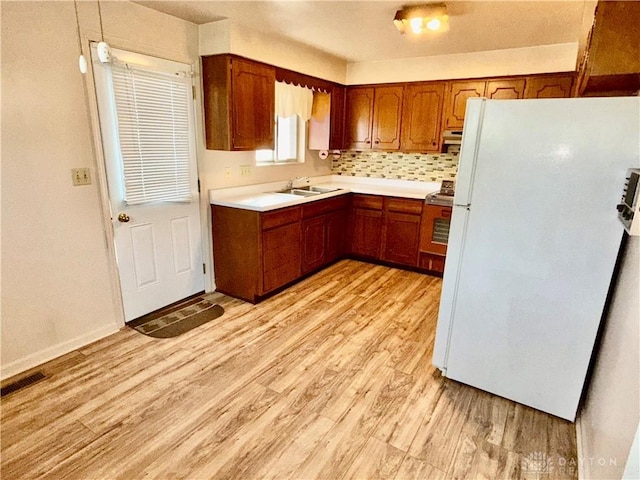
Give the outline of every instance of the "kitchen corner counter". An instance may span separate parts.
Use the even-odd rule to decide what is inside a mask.
[[[422,182],[402,180],[358,177],[346,177],[335,175],[329,176],[310,177],[304,185],[318,186],[328,188],[334,188],[338,190],[306,197],[288,194],[278,193],[276,192],[285,188],[287,182],[278,182],[209,190],[209,198],[210,204],[263,212],[306,203],[350,193],[357,193],[407,198],[424,199],[427,194],[438,191],[440,187],[439,182]]]

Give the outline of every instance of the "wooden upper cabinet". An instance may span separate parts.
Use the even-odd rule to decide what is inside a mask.
[[[232,141],[234,150],[253,150],[261,148],[274,149],[274,120],[275,98],[275,68],[241,59],[233,59],[232,64],[232,120],[233,130]]]
[[[354,149],[367,149],[371,148],[371,130],[373,119],[374,87],[354,87],[347,89],[346,110],[346,124],[345,128],[346,140],[346,147]]]
[[[346,92],[346,88],[341,86],[334,86],[331,93],[330,133],[329,142],[329,149],[336,150],[344,148],[344,137],[345,115]]]
[[[509,80],[491,80],[487,82],[485,96],[490,99],[520,99],[524,98],[525,86],[525,79],[511,79]]]
[[[640,89],[640,1],[628,1],[600,0],[597,5],[594,21],[579,70],[578,93],[588,95],[628,95]]]
[[[531,76],[526,79],[525,98],[567,98],[571,96],[574,76],[571,74],[566,75],[552,76]]]
[[[274,149],[275,71],[274,67],[229,55],[202,56],[206,149],[225,150],[239,150]]]
[[[404,86],[386,86],[384,87],[375,87],[373,119],[372,133],[373,143],[372,148],[376,149],[397,150],[400,148],[400,130],[402,114],[403,94]]]
[[[445,83],[421,83],[417,84],[409,84],[405,87],[403,107],[401,150],[417,150],[427,152],[439,152],[441,141],[441,116],[444,103]]]
[[[444,122],[443,129],[462,129],[464,122],[464,118],[466,110],[466,103],[469,98],[477,98],[485,96],[486,81],[454,81],[449,84],[448,92],[445,105]]]
[[[375,149],[398,150],[400,146],[400,129],[402,109],[402,103],[404,86],[388,86],[372,87],[351,87],[347,89],[346,112],[346,124],[345,128],[346,136],[345,147],[353,149]]]

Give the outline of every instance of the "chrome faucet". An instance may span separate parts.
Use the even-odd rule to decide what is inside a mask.
[[[290,181],[292,185],[292,186],[299,182],[306,182],[308,185],[309,181],[308,177],[304,176],[300,177],[300,176]]]

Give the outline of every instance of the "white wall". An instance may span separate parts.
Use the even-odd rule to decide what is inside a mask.
[[[579,444],[584,478],[595,479],[621,479],[640,418],[640,358],[639,354],[640,284],[640,237],[631,237],[627,246],[613,298],[610,312],[605,322],[604,332],[584,405],[578,419]]]
[[[400,59],[388,61],[349,63],[347,67],[347,85],[361,84],[438,80],[447,79],[488,77],[545,73],[571,71],[575,70],[578,43],[561,44],[449,55]]]
[[[249,30],[238,26],[230,20],[224,20],[200,25],[200,42],[199,47],[200,55],[208,55],[224,53],[231,53],[276,66],[343,84],[346,80],[346,61],[308,46],[292,42],[282,37]]]
[[[109,244],[100,197],[103,181],[96,157],[89,104],[91,79],[81,75],[77,67],[78,51],[73,2],[2,2],[2,282],[1,357],[3,378],[19,372],[113,332],[121,326],[122,318],[109,257]],[[114,46],[183,61],[197,60],[198,26],[129,2],[102,2],[105,38]],[[99,29],[96,2],[78,2],[83,36],[96,40]],[[72,187],[70,168],[90,167],[94,182],[91,186]]]
[[[251,31],[238,27],[229,20],[224,20],[199,26],[199,49],[200,55],[231,53],[258,61],[344,84],[346,77],[346,62],[342,60],[306,46],[289,42],[279,37]],[[278,181],[286,181],[297,176],[313,176],[330,174],[331,168],[330,159],[320,160],[316,151],[307,151],[304,163],[270,166],[255,166],[255,152],[230,152],[205,150],[203,133],[201,132],[200,148],[201,165],[200,176],[201,184],[205,192],[210,189]],[[240,168],[245,165],[250,165],[250,175],[242,177]],[[204,114],[200,113],[204,123]],[[229,175],[225,174],[228,168]]]

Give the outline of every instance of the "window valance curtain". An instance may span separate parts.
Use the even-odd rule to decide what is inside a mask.
[[[289,84],[282,82],[275,82],[275,115],[282,117],[289,117],[293,115],[298,115],[302,120],[306,121],[310,119],[312,111],[313,101],[313,91],[307,88]]]

